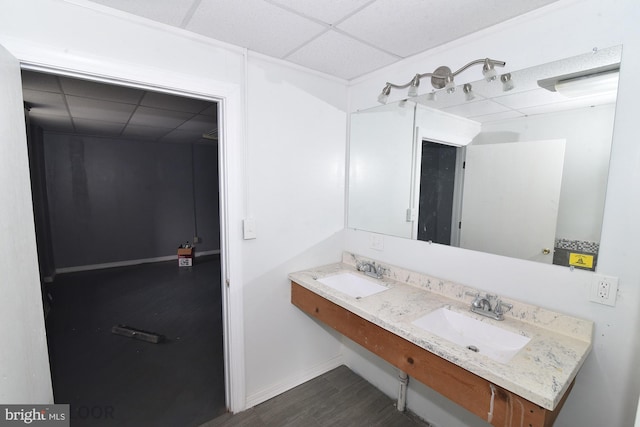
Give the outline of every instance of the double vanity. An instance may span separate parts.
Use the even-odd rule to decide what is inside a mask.
[[[551,426],[570,390],[577,374],[592,347],[593,322],[576,318],[513,300],[499,298],[469,287],[385,264],[344,252],[342,262],[290,274],[292,303],[307,314],[321,321],[393,365],[405,373],[494,425],[535,426]]]

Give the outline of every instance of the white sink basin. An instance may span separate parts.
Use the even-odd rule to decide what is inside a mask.
[[[338,291],[346,294],[355,298],[365,297],[387,290],[387,287],[375,281],[375,279],[369,279],[363,276],[347,272],[318,279],[318,281]]]
[[[452,311],[446,308],[440,308],[412,322],[414,325],[454,343],[467,348],[471,351],[483,354],[496,361],[506,363],[510,360],[529,342],[530,338],[505,330],[489,323],[478,320],[466,315]]]

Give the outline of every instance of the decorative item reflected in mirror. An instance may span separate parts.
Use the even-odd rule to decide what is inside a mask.
[[[598,255],[614,120],[618,76],[622,47],[617,46],[518,71],[507,72],[493,81],[482,80],[464,84],[455,91],[430,91],[403,100],[351,114],[348,217],[348,228],[414,239],[546,263],[595,270]]]

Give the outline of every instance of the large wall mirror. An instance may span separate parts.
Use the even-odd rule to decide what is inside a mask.
[[[453,93],[441,90],[351,114],[348,217],[349,228],[420,240],[546,263],[596,270],[614,122],[618,72],[623,47],[617,46],[510,73],[511,82],[482,80],[458,87]]]

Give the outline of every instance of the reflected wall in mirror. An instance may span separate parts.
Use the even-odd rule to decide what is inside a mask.
[[[623,47],[617,46],[510,73],[511,82],[482,80],[458,87],[454,93],[437,92],[435,99],[429,94],[353,113],[351,117],[348,215],[348,227],[355,229],[455,246],[528,260],[594,270],[597,262],[614,121],[618,71]]]

